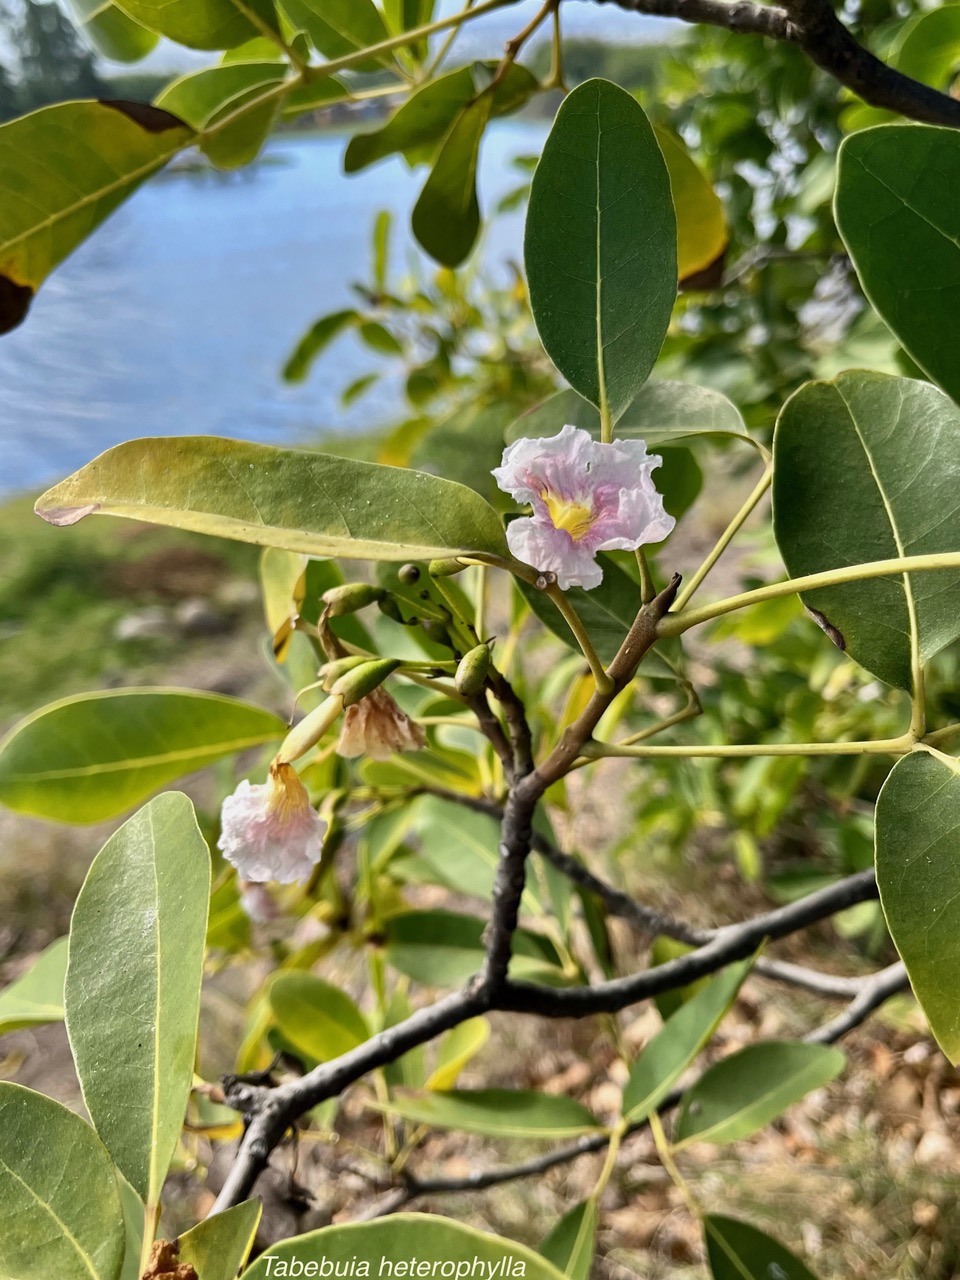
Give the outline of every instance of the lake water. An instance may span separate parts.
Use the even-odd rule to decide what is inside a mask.
[[[411,172],[396,159],[349,179],[340,173],[344,138],[286,136],[271,143],[268,162],[223,181],[210,176],[170,175],[147,184],[62,265],[41,289],[23,326],[0,339],[0,492],[40,489],[118,442],[142,435],[217,434],[275,443],[290,443],[333,431],[367,428],[385,420],[400,403],[396,380],[343,411],[338,395],[352,379],[383,364],[347,335],[318,362],[308,383],[292,387],[282,383],[278,372],[298,337],[317,316],[353,302],[350,281],[367,279],[372,216],[380,207],[396,211],[392,256],[399,271],[415,256],[407,220],[426,171]],[[546,129],[526,123],[500,122],[489,130],[481,159],[480,201],[487,210],[521,179],[509,160],[538,150]],[[521,258],[521,214],[496,219],[480,249],[485,269],[495,272],[506,258]]]

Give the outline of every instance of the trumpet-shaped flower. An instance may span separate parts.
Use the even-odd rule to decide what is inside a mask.
[[[645,544],[659,542],[673,529],[676,520],[666,512],[650,475],[663,459],[649,454],[640,439],[599,443],[584,430],[566,424],[558,435],[548,438],[522,438],[505,449],[501,465],[492,472],[500,489],[533,508],[532,516],[512,520],[507,527],[507,541],[513,556],[543,572],[555,572],[560,589],[578,586],[589,590],[601,584],[603,573],[596,561],[597,552],[609,550],[634,550]]]
[[[291,765],[274,761],[267,784],[253,784],[244,779],[222,805],[221,828],[218,846],[243,879],[259,882],[295,883],[306,879],[320,859],[327,823],[316,812],[296,771]]]
[[[397,752],[419,750],[427,744],[424,730],[407,716],[388,692],[383,687],[378,687],[346,709],[337,751],[343,757],[367,756],[375,760],[385,760]]]

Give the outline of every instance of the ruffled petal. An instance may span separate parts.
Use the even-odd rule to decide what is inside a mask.
[[[327,824],[312,807],[305,789],[291,766],[283,765],[266,784],[252,784],[246,779],[224,800],[221,813],[221,833],[218,846],[243,879],[260,882],[294,883],[305,880],[320,860]]]
[[[493,471],[499,487],[519,501],[532,504],[533,517],[513,521],[507,528],[507,540],[513,556],[543,572],[554,572],[562,590],[574,585],[590,589],[602,582],[602,570],[594,560],[600,550],[631,550],[663,540],[675,527],[675,520],[666,512],[650,473],[663,462],[658,455],[649,455],[643,440],[621,440],[607,444],[596,441],[584,430],[567,425],[554,438],[520,439],[505,450],[501,466]]]
[[[602,568],[596,563],[595,552],[584,542],[577,542],[564,530],[558,529],[549,521],[527,517],[511,521],[506,532],[508,546],[512,554],[519,560],[534,567],[541,572],[552,572],[556,574],[558,584],[563,591],[575,586],[591,589],[599,585],[602,580]]]

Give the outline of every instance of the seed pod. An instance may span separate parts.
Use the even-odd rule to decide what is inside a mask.
[[[456,690],[465,696],[473,696],[481,691],[490,669],[491,659],[489,645],[480,644],[466,653],[458,665],[454,680]]]
[[[398,659],[379,659],[368,661],[343,675],[332,686],[330,695],[342,697],[344,707],[349,707],[377,688],[381,683],[401,665]]]
[[[326,605],[329,617],[338,617],[356,612],[374,603],[380,602],[386,594],[383,588],[364,583],[348,583],[330,589],[323,593],[322,599]]]

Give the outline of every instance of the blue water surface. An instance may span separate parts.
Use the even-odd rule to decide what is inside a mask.
[[[285,385],[278,372],[298,337],[316,316],[354,302],[350,281],[367,278],[372,215],[381,207],[395,211],[394,264],[402,272],[414,258],[408,216],[425,175],[394,159],[349,179],[341,173],[343,137],[287,135],[271,143],[265,163],[224,180],[211,175],[165,174],[144,186],[53,274],[41,290],[23,326],[0,339],[0,493],[41,489],[116,443],[140,435],[217,434],[272,443],[292,443],[347,429],[366,430],[388,419],[400,404],[399,380],[393,379],[345,411],[338,395],[352,379],[383,365],[349,336],[343,337],[302,386]],[[538,150],[546,130],[537,125],[506,120],[489,129],[481,159],[480,199],[487,210],[522,179],[509,160]],[[522,214],[497,218],[479,250],[485,270],[496,273],[508,258],[521,259]]]

